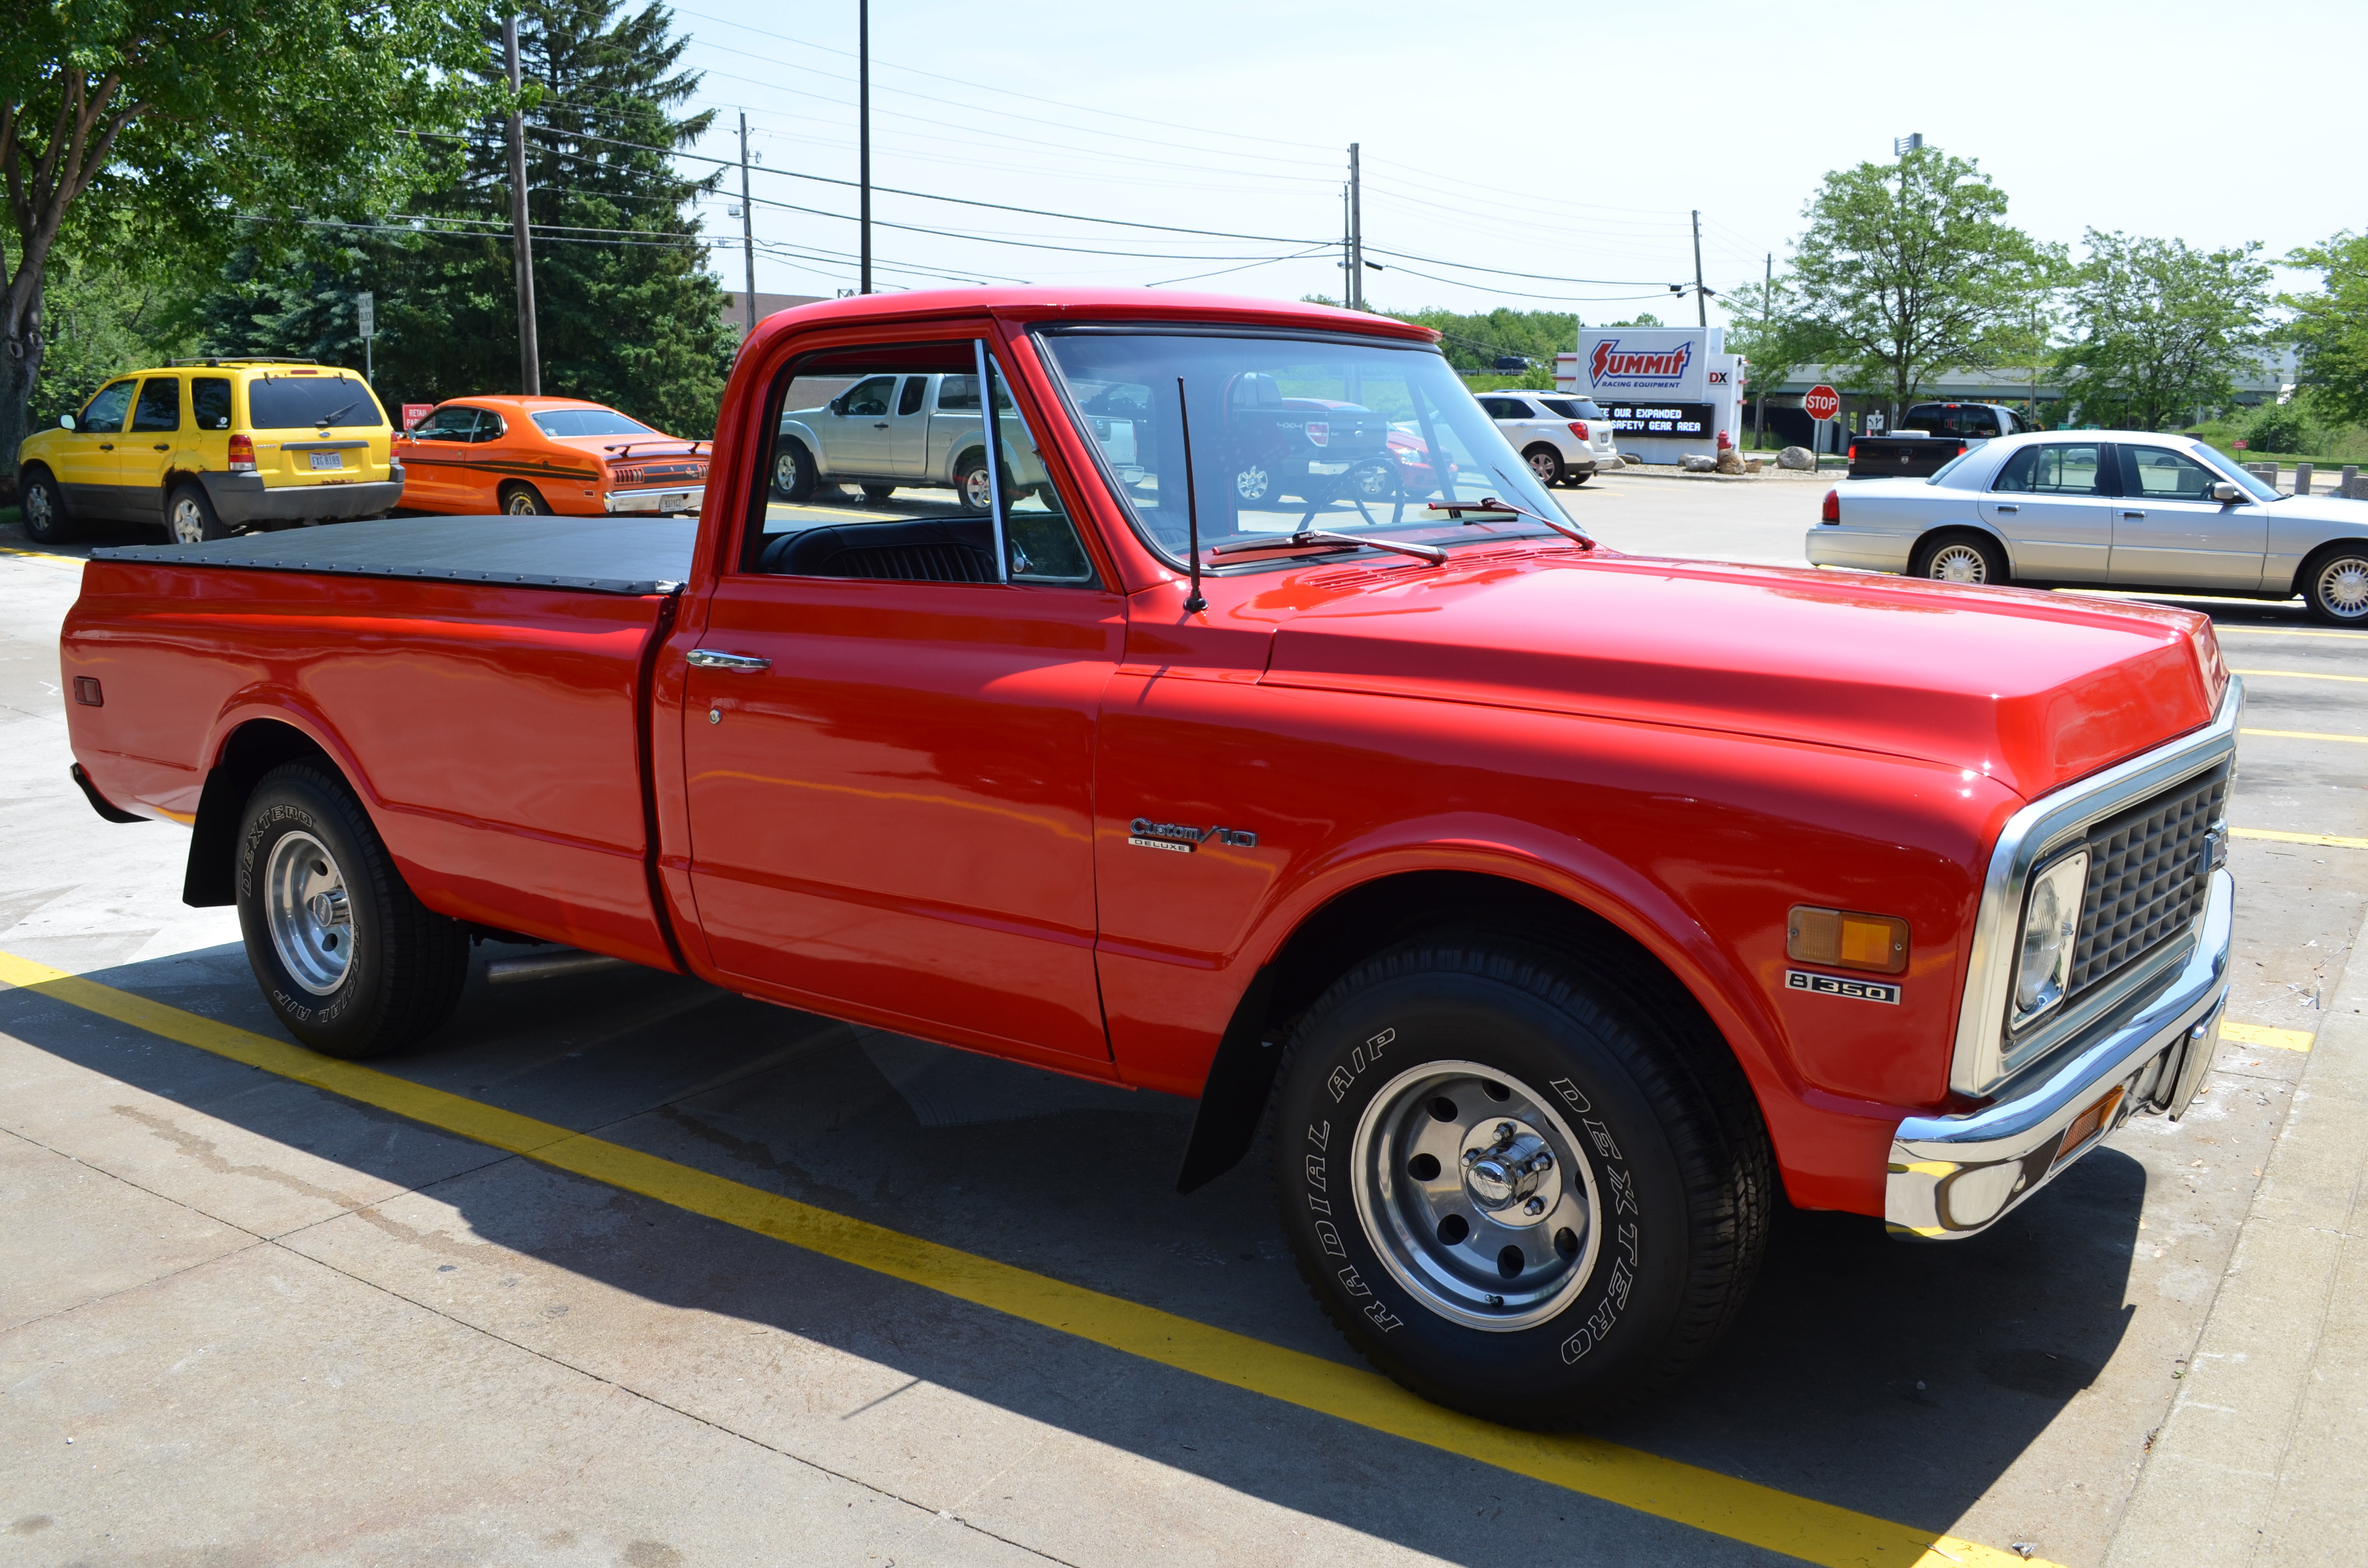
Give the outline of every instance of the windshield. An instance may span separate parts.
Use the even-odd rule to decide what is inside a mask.
[[[1545,525],[1502,511],[1470,517],[1466,527],[1430,508],[1432,503],[1472,505],[1492,496],[1554,519],[1564,517],[1444,358],[1427,346],[1398,348],[1377,344],[1138,332],[1051,332],[1042,339],[1099,456],[1144,540],[1180,565],[1188,545],[1187,499],[1180,472],[1179,378],[1188,415],[1194,494],[1202,550],[1306,529],[1446,544],[1484,537],[1547,534]]]
[[[609,408],[558,409],[532,414],[534,423],[546,437],[562,438],[617,436],[656,436],[661,434]]]
[[[1539,400],[1549,411],[1565,419],[1596,420],[1609,417],[1602,409],[1589,399],[1546,397]]]
[[[308,426],[382,427],[385,420],[369,389],[359,380],[338,375],[290,374],[255,378],[248,382],[249,424],[253,428],[266,430]]]
[[[2187,449],[2216,474],[2237,485],[2258,502],[2275,502],[2283,495],[2271,485],[2210,447],[2198,443]]]

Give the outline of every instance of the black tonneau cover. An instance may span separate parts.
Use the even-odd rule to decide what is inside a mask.
[[[195,545],[128,546],[94,549],[91,557],[101,560],[491,584],[634,596],[672,593],[689,578],[697,530],[697,520],[667,518],[474,516],[404,517],[346,523],[252,535]]]

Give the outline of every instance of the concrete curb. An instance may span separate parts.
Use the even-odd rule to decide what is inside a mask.
[[[2197,1563],[2270,1565],[2356,1561],[2368,1520],[2368,1246],[2361,1245],[2368,1212],[2368,964],[2355,961],[2368,932],[2363,922],[2325,1017],[2172,1410],[2142,1470],[2107,1558],[2108,1568],[2189,1568]]]

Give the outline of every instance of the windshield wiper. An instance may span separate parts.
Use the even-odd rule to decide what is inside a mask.
[[[1463,521],[1463,513],[1469,511],[1508,513],[1531,518],[1573,540],[1583,550],[1591,551],[1597,542],[1565,521],[1557,521],[1520,506],[1489,495],[1477,503],[1429,503],[1427,509],[1447,513],[1460,523]]]
[[[315,422],[317,426],[324,428],[334,426],[342,416],[359,405],[361,400],[358,398],[340,407],[326,415],[321,417]]]
[[[1299,551],[1368,548],[1407,555],[1435,565],[1446,563],[1448,553],[1438,547],[1388,540],[1361,538],[1326,530],[1304,528],[1292,533],[1234,544],[1211,547],[1209,553],[1213,557],[1281,548]]]

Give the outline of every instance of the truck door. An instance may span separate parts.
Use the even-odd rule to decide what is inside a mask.
[[[1980,513],[2009,541],[2016,576],[2044,581],[2104,581],[2113,543],[2113,500],[2109,446],[2094,442],[2048,442],[2023,447],[2009,456],[1980,503]]]
[[[1049,489],[987,517],[948,517],[942,506],[885,504],[863,517],[733,505],[738,559],[712,592],[687,676],[685,752],[693,892],[710,953],[721,970],[777,998],[1015,1056],[1102,1062],[1109,1055],[1095,973],[1091,768],[1097,712],[1123,644],[1123,599],[1102,585],[1057,495]],[[894,370],[939,374],[976,361],[968,340],[828,351],[791,367],[814,379]],[[782,406],[803,406],[795,375],[773,386],[758,428],[774,428]],[[874,375],[884,399],[896,377]]]
[[[2122,493],[2114,510],[2110,581],[2117,585],[2175,585],[2249,589],[2260,585],[2267,543],[2268,514],[2260,503],[2249,501],[2226,506],[2212,498],[2211,489],[2222,477],[2191,456],[2169,448],[2119,443]]]
[[[866,377],[825,405],[825,414],[816,420],[816,434],[825,447],[822,458],[830,478],[873,478],[892,476],[895,472],[892,435],[898,378],[894,376]]]
[[[163,520],[163,484],[165,472],[176,465],[175,453],[182,443],[183,384],[179,377],[170,374],[148,377],[142,382],[126,439],[119,444],[120,477],[122,514],[141,521],[154,522]]]

